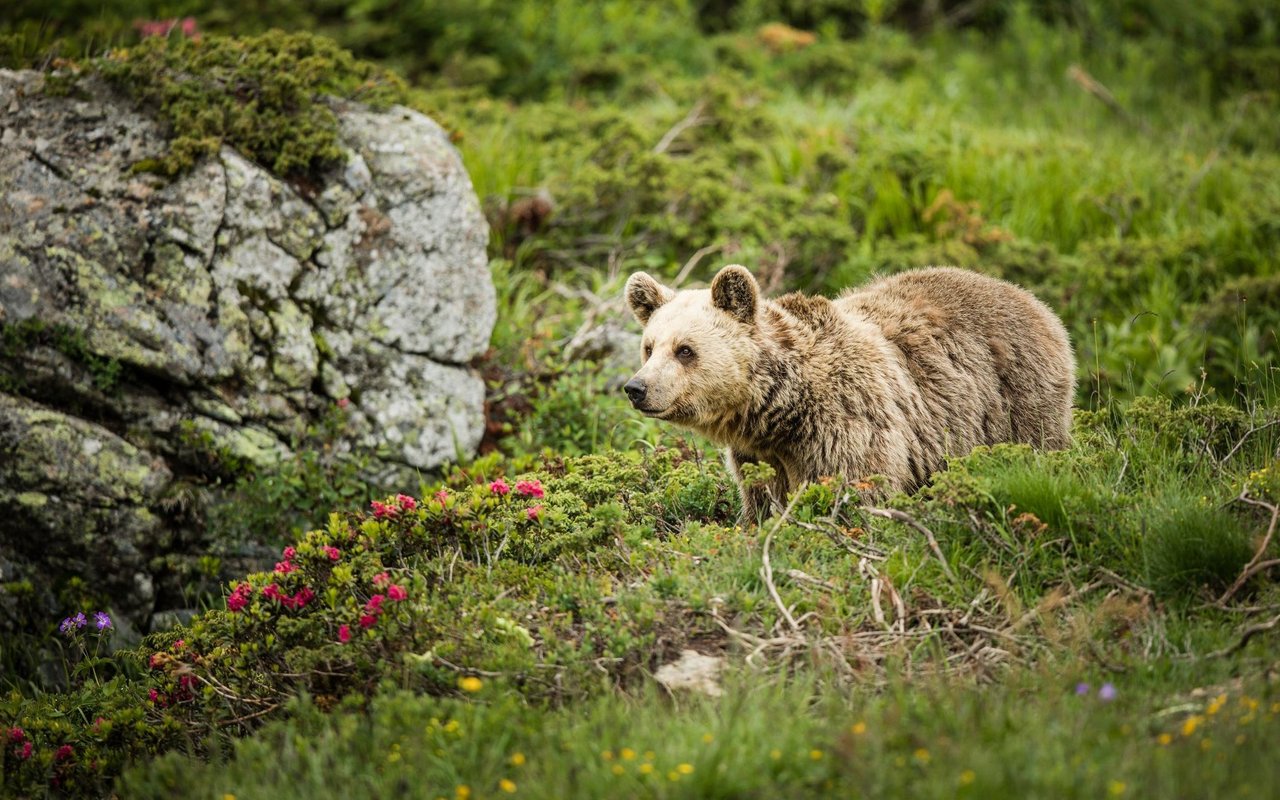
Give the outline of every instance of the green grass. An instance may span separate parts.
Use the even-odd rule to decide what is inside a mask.
[[[207,763],[172,757],[127,775],[118,788],[125,796],[162,798],[179,791],[196,798],[281,798],[389,794],[411,798],[460,797],[617,797],[692,798],[855,796],[928,797],[1266,797],[1280,778],[1271,750],[1280,726],[1280,695],[1262,682],[1235,683],[1221,666],[1192,677],[1176,665],[1162,664],[1196,687],[1196,693],[1172,693],[1170,678],[1139,674],[1114,677],[1115,700],[1101,700],[1099,677],[1073,669],[1031,669],[991,687],[970,682],[892,677],[882,688],[866,684],[844,692],[812,672],[785,683],[749,672],[732,675],[722,699],[670,697],[656,691],[608,696],[566,710],[544,711],[480,692],[468,702],[392,693],[380,697],[367,712],[320,713],[307,699],[299,702],[289,722],[271,726],[252,739],[237,743],[232,760]]]

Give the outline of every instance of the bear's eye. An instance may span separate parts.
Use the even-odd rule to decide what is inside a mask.
[[[646,360],[651,356],[653,347],[652,348],[652,344],[645,344],[643,349],[644,357]]]
[[[694,354],[693,350],[687,345],[683,345],[676,350],[676,357],[683,361],[687,361],[693,358]]]

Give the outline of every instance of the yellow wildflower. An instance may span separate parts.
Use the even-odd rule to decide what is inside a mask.
[[[523,753],[517,752],[511,756],[510,763],[515,766],[521,766],[526,763],[526,758]]]
[[[772,749],[770,752],[770,757],[775,760],[779,759],[783,753],[778,749]]]
[[[1111,796],[1119,796],[1124,794],[1126,790],[1126,784],[1121,781],[1113,780],[1108,785],[1108,791]]]
[[[1217,714],[1225,703],[1227,699],[1227,694],[1221,694],[1209,703],[1206,712],[1210,716]]]
[[[455,719],[450,719],[443,728],[446,733],[454,733],[458,731],[460,727],[460,723]]]
[[[636,756],[636,752],[630,748],[622,748],[619,753],[620,756],[623,760],[628,761],[633,760]]]
[[[646,775],[652,773],[654,766],[650,763],[642,763],[638,768],[639,773]]]
[[[1204,720],[1204,718],[1198,715],[1193,715],[1184,721],[1181,728],[1182,735],[1185,737],[1192,735]]]
[[[504,778],[499,781],[499,786],[500,790],[506,793],[511,794],[516,792],[517,788],[516,784],[511,780]]]
[[[625,768],[620,764],[614,764],[611,768],[612,773],[617,776],[621,776],[625,774]]]
[[[821,760],[823,757],[823,752],[818,749],[812,749],[809,753],[810,758],[815,761]]]
[[[606,761],[612,761],[614,758],[614,754],[612,750],[604,750],[601,754],[602,759]]]
[[[867,730],[867,726],[864,721],[860,721],[851,726],[851,732],[855,735],[859,736],[865,734]]]
[[[675,771],[671,771],[666,775],[670,781],[679,781],[680,775]]]
[[[972,770],[964,770],[959,777],[959,781],[961,785],[968,785],[973,783],[976,778],[976,773]]]
[[[459,688],[466,692],[473,693],[480,691],[483,685],[483,683],[480,678],[472,676],[469,676],[458,679],[458,684]]]
[[[918,748],[913,754],[916,760],[924,764],[928,764],[931,757],[929,751],[924,748]]]
[[[458,800],[467,800],[471,795],[471,790],[469,786],[465,785],[460,785],[456,787],[455,793]]]
[[[1166,746],[1171,743],[1173,737],[1168,733],[1162,733],[1158,738],[1159,745]]]
[[[714,736],[710,733],[705,733],[702,737],[702,741],[705,743],[710,743],[714,741]]]
[[[229,793],[225,793],[223,796],[223,800],[237,800],[236,795]]]

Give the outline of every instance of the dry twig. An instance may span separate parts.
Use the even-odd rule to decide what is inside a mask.
[[[761,575],[772,598],[793,632],[800,633],[799,625],[783,602],[773,581],[773,573],[769,555],[769,549],[772,538],[790,514],[801,494],[797,493],[764,539],[763,549]]]
[[[1221,607],[1254,575],[1271,567],[1280,565],[1280,559],[1261,561],[1270,544],[1277,527],[1277,523],[1280,519],[1280,505],[1273,504],[1266,501],[1249,497],[1247,487],[1236,499],[1241,502],[1263,508],[1270,511],[1271,515],[1266,532],[1256,552],[1241,574],[1215,603]]]
[[[667,131],[653,149],[653,153],[664,153],[679,136],[690,128],[700,125],[706,124],[707,120],[702,115],[706,105],[706,100],[699,100],[684,118]]]
[[[1111,110],[1129,122],[1138,126],[1148,133],[1150,131],[1144,122],[1133,115],[1125,109],[1110,91],[1081,67],[1073,64],[1067,69],[1067,77],[1078,85],[1087,93],[1099,100]]]
[[[1239,640],[1229,647],[1207,654],[1206,658],[1226,657],[1232,655],[1245,647],[1250,639],[1255,635],[1275,629],[1280,623],[1280,615],[1277,615],[1267,622],[1250,626],[1243,631]]]
[[[722,245],[714,244],[703,247],[698,250],[687,260],[675,278],[671,285],[672,288],[678,288],[703,258],[716,252],[722,249]]]
[[[945,575],[954,582],[956,577],[946,560],[933,533],[926,527],[913,517],[905,512],[895,509],[885,509],[866,506],[861,506],[860,510],[872,515],[900,522],[909,526],[924,535],[931,549],[941,565]]]

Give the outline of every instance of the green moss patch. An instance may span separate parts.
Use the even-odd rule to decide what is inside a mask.
[[[138,164],[135,168],[173,174],[191,166],[198,158],[214,153],[225,144],[281,175],[307,173],[343,160],[335,114],[322,98],[329,96],[357,100],[378,107],[402,100],[405,88],[399,79],[380,67],[358,60],[331,40],[305,33],[272,32],[245,38],[212,36],[200,39],[151,37],[130,48],[117,49],[93,64],[95,70],[157,114],[170,127],[171,147],[163,158]]]

